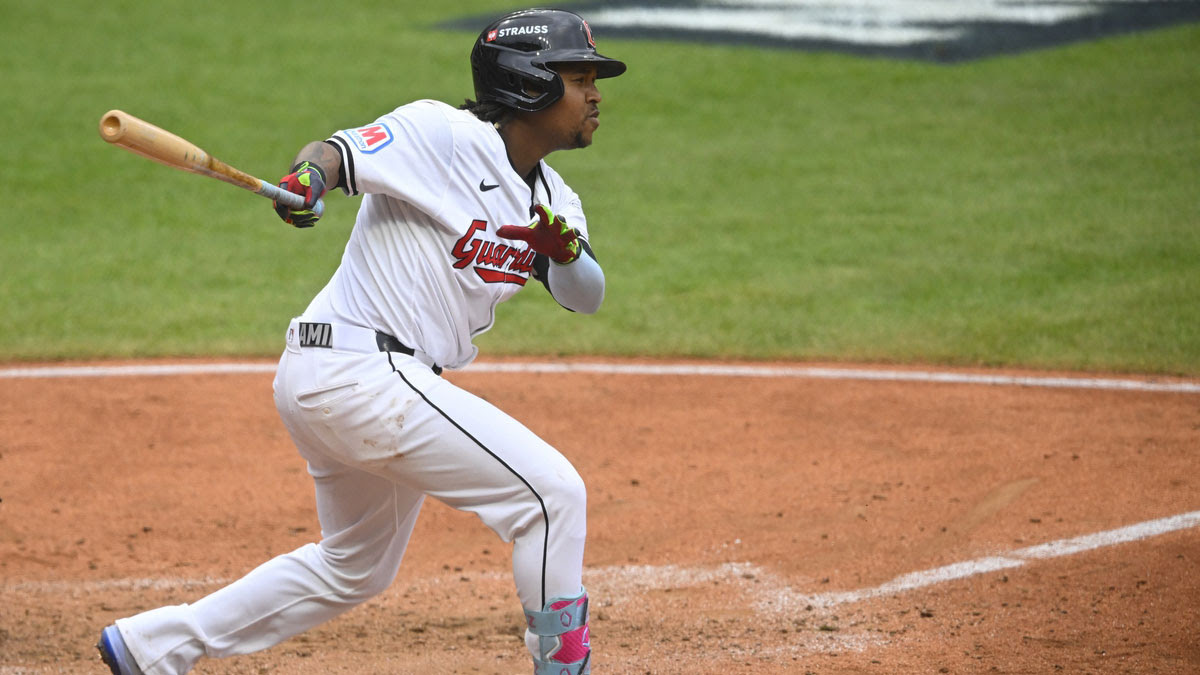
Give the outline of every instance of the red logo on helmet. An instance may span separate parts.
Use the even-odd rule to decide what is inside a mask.
[[[486,39],[487,42],[491,42],[496,40],[498,32],[497,30],[493,30],[488,32]]]
[[[587,37],[589,45],[593,48],[596,46],[591,32],[590,27],[586,21],[582,21]]]

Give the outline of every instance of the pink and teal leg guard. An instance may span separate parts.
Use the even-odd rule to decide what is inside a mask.
[[[581,595],[571,598],[555,598],[550,600],[542,612],[525,611],[528,628],[527,643],[533,653],[534,675],[585,675],[590,673],[590,641],[588,621],[588,597],[584,590]]]

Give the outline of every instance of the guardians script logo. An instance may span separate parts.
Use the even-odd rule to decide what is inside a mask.
[[[523,286],[527,281],[536,253],[531,249],[514,247],[499,242],[486,240],[478,234],[486,229],[487,222],[482,220],[474,220],[465,234],[457,240],[452,250],[452,254],[456,261],[452,266],[457,269],[464,269],[472,265],[476,275],[486,283],[511,283]]]

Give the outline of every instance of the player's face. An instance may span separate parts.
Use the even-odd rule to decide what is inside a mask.
[[[596,84],[596,67],[584,64],[562,64],[556,69],[563,81],[564,91],[562,98],[545,110],[541,121],[547,133],[558,137],[559,149],[570,149],[587,147],[592,141],[592,135],[599,125],[599,114],[598,105],[602,99]]]

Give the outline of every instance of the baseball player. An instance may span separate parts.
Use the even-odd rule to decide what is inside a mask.
[[[298,227],[311,227],[318,218],[311,208],[330,186],[363,198],[339,267],[303,313],[289,324],[274,386],[276,406],[315,483],[322,540],[270,560],[232,584],[193,603],[154,609],[104,627],[98,649],[114,675],[185,673],[203,656],[222,657],[265,649],[333,618],[386,589],[395,577],[425,496],[476,515],[512,548],[513,575],[526,620],[525,640],[537,674],[574,675],[590,672],[588,597],[581,580],[586,529],[585,486],[573,466],[555,449],[498,408],[439,377],[443,368],[463,368],[478,354],[471,339],[492,327],[495,307],[536,279],[567,310],[593,314],[601,305],[606,280],[592,252],[580,198],[543,159],[553,151],[587,147],[599,125],[597,79],[621,75],[626,64],[598,54],[588,24],[574,12],[528,9],[505,16],[483,29],[470,53],[476,98],[457,108],[427,99],[404,105],[361,127],[343,130],[303,148],[280,186],[306,196],[305,209],[275,206],[281,218]]]

